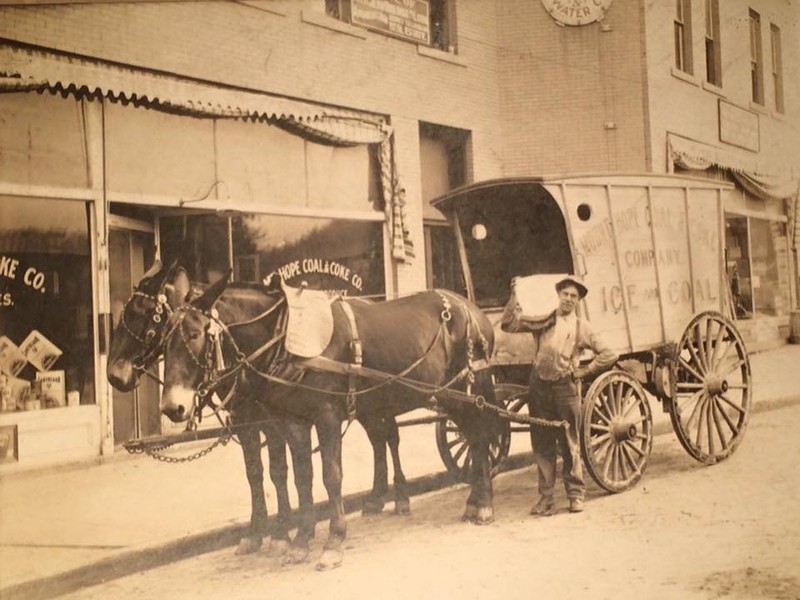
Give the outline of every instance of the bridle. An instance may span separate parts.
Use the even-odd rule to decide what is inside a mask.
[[[168,301],[165,293],[161,290],[155,294],[150,294],[136,289],[123,307],[120,320],[121,325],[128,334],[139,343],[141,347],[132,360],[133,366],[138,377],[143,373],[161,382],[158,378],[147,370],[157,359],[163,346],[163,340],[159,340],[159,333],[163,331],[167,321],[174,311]],[[132,302],[137,298],[143,298],[153,302],[154,307],[145,329],[143,335],[138,334],[129,324],[126,319],[126,315]]]
[[[240,348],[229,328],[248,325],[259,321],[271,315],[285,304],[285,298],[281,297],[275,304],[254,318],[228,325],[222,322],[216,309],[204,310],[189,304],[175,309],[171,318],[175,320],[163,338],[161,345],[165,346],[170,338],[177,333],[185,351],[202,373],[201,383],[196,387],[192,414],[199,416],[207,405],[211,407],[217,412],[227,407],[239,384],[241,372],[246,368],[261,373],[252,363],[267,352],[272,351],[266,358],[267,370],[271,372],[278,370],[286,355],[284,347],[280,344],[285,336],[288,313],[285,311],[278,315],[272,336],[265,344],[249,355],[245,354]],[[199,314],[209,320],[205,330],[204,346],[200,353],[195,353],[190,344],[184,325],[186,318],[191,313]],[[211,398],[213,392],[230,380],[232,380],[230,389],[219,405],[215,406]],[[227,367],[223,347],[226,338],[233,351],[234,361],[233,366]]]

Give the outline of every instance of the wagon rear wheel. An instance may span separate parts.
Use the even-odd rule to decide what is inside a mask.
[[[693,458],[707,464],[713,464],[728,457],[741,442],[748,420],[752,391],[749,359],[742,339],[732,322],[721,314],[714,312],[705,312],[694,317],[687,327],[677,349],[675,365],[676,388],[670,407],[671,420],[680,443]]]
[[[652,446],[653,437],[651,412],[645,392],[639,381],[626,372],[617,369],[604,373],[593,382],[584,398],[581,443],[584,461],[591,478],[602,488],[613,493],[622,492],[634,486],[642,476],[647,466]]]
[[[445,417],[436,423],[436,443],[441,458],[448,472],[452,474],[460,481],[467,481],[471,462],[471,453],[466,438],[455,423],[450,419]],[[526,390],[524,386],[500,383],[495,386],[495,393],[497,400],[502,402],[506,409],[515,412],[519,412],[527,407],[524,396]],[[490,444],[490,470],[492,476],[496,475],[503,460],[507,457],[510,445],[510,436],[511,430],[506,420],[504,432]]]

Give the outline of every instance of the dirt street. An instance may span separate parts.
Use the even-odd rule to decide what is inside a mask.
[[[718,598],[800,600],[800,480],[797,429],[800,424],[800,406],[753,415],[743,443],[731,459],[713,467],[703,467],[687,456],[672,434],[656,437],[650,467],[637,487],[619,495],[607,495],[591,484],[586,513],[568,514],[562,488],[559,513],[552,517],[532,517],[527,514],[535,498],[534,473],[529,469],[503,474],[495,480],[497,522],[480,528],[459,521],[468,490],[460,486],[412,499],[413,516],[350,517],[344,566],[334,571],[319,574],[313,569],[328,527],[320,525],[312,563],[285,568],[262,552],[248,557],[234,556],[232,548],[155,569],[66,596],[71,599],[223,598],[228,599],[428,599],[560,599],[564,598],[705,600]]]

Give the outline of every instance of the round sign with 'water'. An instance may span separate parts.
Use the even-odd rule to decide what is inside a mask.
[[[611,4],[613,0],[542,0],[542,3],[549,14],[560,24],[574,26],[579,26],[589,24],[601,20]]]

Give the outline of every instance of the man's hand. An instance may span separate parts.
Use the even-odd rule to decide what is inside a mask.
[[[582,379],[589,375],[589,371],[587,367],[578,366],[573,369],[573,377],[576,379]]]

